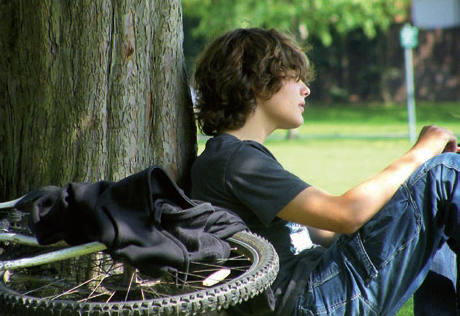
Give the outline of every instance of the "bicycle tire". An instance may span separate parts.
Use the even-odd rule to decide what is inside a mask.
[[[228,308],[253,298],[268,288],[275,279],[279,268],[278,257],[272,245],[262,238],[252,233],[246,232],[239,232],[227,240],[238,252],[251,260],[251,266],[239,276],[206,289],[183,294],[146,300],[138,300],[111,302],[79,302],[71,300],[51,299],[44,297],[35,297],[10,288],[6,278],[5,272],[1,272],[0,293],[0,311],[3,311],[2,315],[39,315],[46,316],[50,315],[71,316],[102,316],[121,315],[126,316],[149,315],[169,316],[174,315],[204,315],[208,313]]]

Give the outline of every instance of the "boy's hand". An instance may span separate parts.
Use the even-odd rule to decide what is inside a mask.
[[[415,145],[414,144],[414,149],[422,152],[426,155],[432,157],[425,157],[425,159],[428,159],[439,154],[446,152],[460,152],[459,148],[457,144],[457,139],[453,133],[449,130],[444,128],[433,125],[428,126],[424,126]]]

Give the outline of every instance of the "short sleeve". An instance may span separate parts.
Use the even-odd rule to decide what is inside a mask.
[[[236,151],[233,152],[234,157],[229,157],[225,172],[225,182],[231,194],[244,204],[247,207],[252,210],[264,225],[268,226],[271,222],[282,209],[302,191],[310,185],[285,169],[263,145],[247,142]]]

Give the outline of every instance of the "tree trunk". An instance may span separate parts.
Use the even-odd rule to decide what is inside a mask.
[[[1,1],[0,6],[0,125],[0,201],[15,198],[37,187],[50,184],[63,185],[68,182],[96,181],[102,179],[117,180],[155,164],[163,165],[181,185],[186,186],[190,166],[196,154],[196,136],[191,98],[187,83],[182,45],[183,39],[180,0],[144,1],[129,0],[111,1],[60,1],[56,0],[36,1]]]

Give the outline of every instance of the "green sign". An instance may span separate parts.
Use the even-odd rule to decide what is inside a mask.
[[[401,43],[402,47],[407,48],[413,48],[417,47],[418,43],[418,28],[412,26],[408,24],[405,24],[401,31]]]

